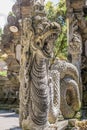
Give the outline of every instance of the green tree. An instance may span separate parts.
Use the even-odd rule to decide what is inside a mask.
[[[54,47],[55,57],[53,58],[58,57],[62,59],[66,59],[67,57],[67,33],[66,18],[66,7],[65,0],[60,0],[60,2],[58,4],[54,5],[53,4],[53,3],[49,1],[50,2],[47,2],[46,6],[45,6],[47,14],[48,19],[52,21],[56,21],[56,22],[60,23],[61,27],[61,32],[59,36],[58,37],[58,38],[55,43],[55,49]]]

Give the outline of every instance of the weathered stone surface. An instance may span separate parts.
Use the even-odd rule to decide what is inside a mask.
[[[15,14],[18,19],[20,19],[21,18],[20,7],[19,3],[17,2],[13,5],[12,10],[14,14]]]
[[[49,60],[53,55],[53,44],[58,35],[58,32],[60,32],[60,26],[58,23],[47,20],[43,5],[40,4],[42,3],[36,2],[33,8],[31,17],[25,18],[22,22],[22,26],[21,24],[22,29],[21,36],[22,34],[21,44],[22,48],[21,59],[20,80],[20,123],[23,129],[25,130],[26,128],[30,130],[39,130],[48,128],[48,122],[50,122],[49,117],[49,112],[50,114],[51,123],[55,123],[58,117],[59,113],[60,106],[59,91],[59,74],[57,73],[53,73],[53,76],[49,75],[49,68],[48,64]],[[56,82],[57,85],[52,84],[51,79],[55,78],[54,79],[56,78],[58,82]],[[54,102],[54,98],[56,99]]]
[[[2,45],[2,49],[3,53],[6,53],[7,54],[7,58],[5,60],[7,64],[7,78],[2,80],[1,78],[2,85],[1,83],[0,85],[1,89],[3,85],[2,94],[2,98],[0,95],[0,99],[3,98],[2,103],[6,103],[8,104],[13,102],[18,103],[19,101],[19,85],[20,87],[19,80],[19,75],[20,63],[19,59],[20,55],[19,53],[21,53],[17,51],[20,51],[15,48],[17,48],[17,44],[20,44],[20,36],[19,25],[18,21],[20,18],[20,8],[18,3],[17,2],[14,6],[13,4],[13,10],[12,14],[8,15],[7,19],[7,23],[4,28],[4,34],[2,35],[2,39],[1,41]],[[16,29],[17,31],[14,30]]]
[[[86,60],[87,62],[87,56],[86,51],[87,53],[86,49],[87,50],[86,44],[87,38],[87,22],[86,18],[87,14],[87,2],[84,0],[83,1],[79,0],[75,1],[77,0],[69,1],[67,0],[67,11],[69,30],[68,29],[69,35],[68,33],[69,37],[69,41],[68,41],[69,43],[74,42],[74,40],[71,38],[74,36],[74,39],[75,37],[73,34],[75,34],[75,32],[78,32],[81,37],[80,39],[78,36],[77,39],[79,38],[80,42],[78,44],[75,39],[75,41],[76,43],[75,49],[76,48],[77,48],[75,52],[76,53],[79,51],[79,55],[75,55],[77,54],[73,55],[72,57],[72,61],[70,62],[74,63],[77,66],[79,66],[80,77],[82,78],[82,83],[83,87],[80,89],[82,89],[81,92],[81,94],[83,90],[83,97],[81,96],[83,98],[82,102],[83,100],[83,107],[87,106],[86,105],[86,101],[87,103],[85,96],[86,98],[87,88],[87,65]],[[69,49],[72,46],[73,47],[71,44],[69,44]],[[79,48],[76,46],[80,45],[79,47],[81,48],[77,49]],[[75,59],[74,62],[72,62],[73,60],[74,59]],[[68,52],[71,53],[71,50]],[[80,83],[81,85],[81,81],[80,79]],[[71,17],[72,16],[74,17]],[[75,21],[77,22],[74,22]]]
[[[80,90],[79,85],[79,75],[78,71],[76,67],[70,63],[64,61],[58,60],[56,60],[53,65],[52,68],[54,70],[58,70],[60,73],[60,101],[61,99],[60,105],[61,103],[60,107],[62,114],[64,117],[65,118],[72,118],[74,117],[76,112],[80,109],[81,105],[80,97],[79,88]]]
[[[69,118],[68,123],[71,127],[75,127],[75,122],[76,124],[77,119],[70,119]]]
[[[8,23],[11,27],[11,25],[15,25],[16,23],[16,17],[12,15],[8,15],[7,20]]]
[[[64,120],[66,121],[60,121],[55,124],[52,124],[48,127],[43,129],[46,130],[67,130],[68,122],[68,120]],[[29,129],[28,126],[28,124],[26,124],[26,127],[25,125],[24,130]],[[41,130],[41,128],[38,128],[38,130]],[[37,126],[36,125],[36,127],[37,127]]]
[[[71,7],[77,10],[77,9],[81,9],[84,5],[85,4],[85,0],[79,0],[81,1],[77,0],[73,0],[71,3]]]
[[[82,120],[84,121],[76,121],[75,126],[77,128],[80,130],[86,130],[87,128],[87,120]]]
[[[12,105],[19,102],[19,94],[18,96],[19,92],[19,88],[18,83],[14,83],[13,85],[13,81],[12,83],[7,77],[4,77],[0,76],[0,103],[2,104],[6,103],[4,104],[12,104]]]

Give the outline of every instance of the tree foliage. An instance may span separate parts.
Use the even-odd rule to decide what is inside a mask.
[[[61,26],[61,32],[59,36],[58,37],[57,41],[55,43],[55,47],[54,51],[55,53],[55,57],[58,57],[62,59],[66,59],[67,55],[67,34],[66,19],[66,7],[65,0],[60,0],[60,2],[58,4],[54,5],[53,4],[51,1],[48,1],[45,7],[46,8],[47,16],[49,20],[58,22]]]

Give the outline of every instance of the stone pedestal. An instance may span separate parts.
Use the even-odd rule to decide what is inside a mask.
[[[65,130],[67,128],[68,124],[68,120],[64,120],[66,121],[61,121],[56,124],[51,125],[50,127],[45,130]]]
[[[60,121],[54,124],[52,124],[46,127],[35,126],[32,128],[28,128],[29,124],[30,123],[25,120],[22,125],[23,125],[23,128],[21,129],[26,130],[68,130],[66,129],[68,125],[68,120]]]

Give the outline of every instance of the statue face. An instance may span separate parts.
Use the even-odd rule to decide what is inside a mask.
[[[46,57],[51,58],[53,57],[53,52],[55,40],[57,36],[56,34],[52,34],[48,37],[46,37],[48,38],[44,40],[43,48],[42,49],[43,53]]]
[[[82,39],[79,33],[75,32],[73,35],[73,38],[69,45],[69,52],[72,54],[81,54],[82,52]]]
[[[34,31],[34,41],[33,45],[36,50],[36,53],[37,51],[40,55],[45,57],[46,58],[51,58],[53,57],[53,53],[54,43],[57,38],[59,33],[61,32],[61,28],[59,24],[55,22],[51,22],[46,18],[46,14],[44,8],[44,6],[43,6],[39,3],[37,1],[34,7],[34,14],[33,14],[34,16],[32,18],[32,23]]]
[[[46,57],[51,58],[53,57],[53,48],[54,48],[52,40],[48,40],[50,41],[44,41],[44,44],[42,49],[43,53]]]
[[[37,40],[36,41],[34,45],[34,46],[39,52],[40,53],[46,58],[52,58],[53,56],[53,52],[55,40],[55,37],[57,37],[57,35],[52,33],[49,33],[51,34],[45,37],[45,36],[44,34],[41,40],[41,38]],[[43,38],[44,36],[45,38],[46,39]]]

